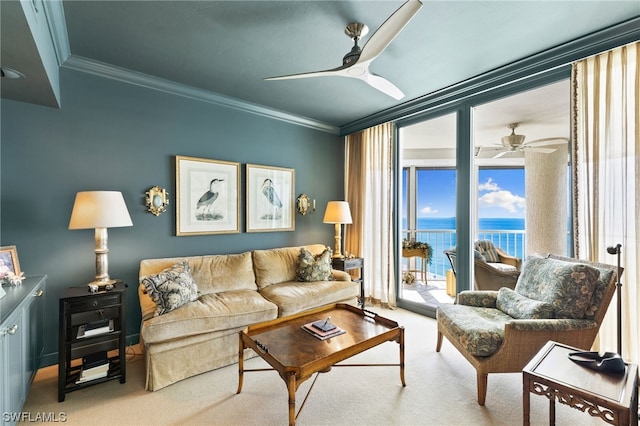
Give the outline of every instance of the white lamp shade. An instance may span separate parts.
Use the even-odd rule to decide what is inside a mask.
[[[352,218],[348,202],[344,201],[329,201],[327,205],[323,221],[324,223],[343,224],[352,224]]]
[[[123,197],[121,192],[117,191],[85,191],[83,192],[78,192],[76,196],[69,225],[69,229],[81,229],[100,228],[123,227],[132,226],[132,222]]]

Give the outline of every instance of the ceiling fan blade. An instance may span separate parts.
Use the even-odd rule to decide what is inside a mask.
[[[387,95],[394,98],[394,99],[399,100],[404,97],[404,93],[392,83],[386,79],[380,76],[371,73],[367,71],[367,72],[360,76],[355,77],[364,81],[368,84],[374,88]]]
[[[502,157],[507,154],[511,152],[512,151],[502,151],[492,157],[492,159],[496,159]]]
[[[560,137],[554,137],[550,138],[545,138],[533,140],[524,144],[525,145],[531,147],[537,146],[541,146],[554,145],[562,143],[566,143],[569,141],[568,138]]]
[[[525,146],[521,148],[523,148],[530,152],[535,152],[548,154],[556,151],[556,149],[548,148],[543,148],[527,146]]]
[[[265,80],[282,80],[293,79],[308,78],[326,76],[347,76],[345,70],[349,68],[354,65],[353,63],[348,65],[343,65],[339,67],[332,69],[320,71],[301,73],[279,76],[269,77],[263,79]]]
[[[397,10],[372,34],[362,50],[357,62],[366,62],[371,61],[381,54],[384,49],[391,43],[418,11],[422,6],[421,0],[409,0]]]

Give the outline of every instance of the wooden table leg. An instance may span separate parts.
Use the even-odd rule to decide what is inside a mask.
[[[549,425],[551,426],[555,426],[555,397],[553,397],[549,399]]]
[[[405,364],[404,360],[405,356],[404,327],[400,327],[400,335],[399,339],[400,353],[400,374],[401,382],[403,387],[406,387],[404,372]]]
[[[244,361],[243,357],[244,349],[244,344],[242,338],[242,332],[240,332],[239,337],[239,342],[238,365],[238,373],[239,371],[238,386],[237,393],[238,395],[241,391],[243,384],[243,365]]]
[[[530,426],[530,395],[529,390],[530,382],[527,378],[523,378],[523,426]]]
[[[296,418],[295,407],[295,402],[296,382],[295,373],[291,372],[288,377],[287,387],[288,389],[289,423],[290,426],[294,426]]]

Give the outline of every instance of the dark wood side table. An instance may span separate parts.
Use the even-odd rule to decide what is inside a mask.
[[[360,286],[360,297],[358,303],[361,309],[365,309],[364,281],[364,259],[359,257],[352,258],[332,258],[332,268],[338,270],[345,271],[345,272],[356,269],[360,269],[360,279],[354,279],[355,282],[359,282]]]
[[[546,396],[550,400],[549,415],[549,425],[555,425],[555,400],[589,414],[594,417],[599,417],[607,423],[615,425],[638,425],[638,367],[634,364],[628,364],[624,374],[616,375],[602,373],[576,364],[567,357],[570,352],[582,350],[551,341],[539,351],[523,370],[523,425],[530,425],[530,393]]]
[[[126,330],[125,323],[125,306],[126,284],[119,280],[112,290],[92,293],[86,285],[78,287],[69,287],[59,301],[59,350],[58,373],[58,402],[64,401],[66,393],[110,380],[119,379],[120,383],[125,383],[126,379],[125,339]],[[109,363],[107,376],[84,382],[79,384],[82,367],[81,359],[86,356],[100,352],[110,352],[116,350],[117,354],[107,358]],[[78,330],[80,326],[105,318],[113,320],[113,330],[86,337],[79,337]]]

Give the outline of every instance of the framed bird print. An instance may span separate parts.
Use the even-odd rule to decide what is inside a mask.
[[[182,156],[176,156],[176,234],[180,236],[231,233],[239,233],[239,197],[240,163]]]
[[[246,184],[247,188],[246,213],[247,222],[246,227],[246,232],[292,231],[295,229],[295,222],[294,207],[295,173],[294,169],[246,164]]]

